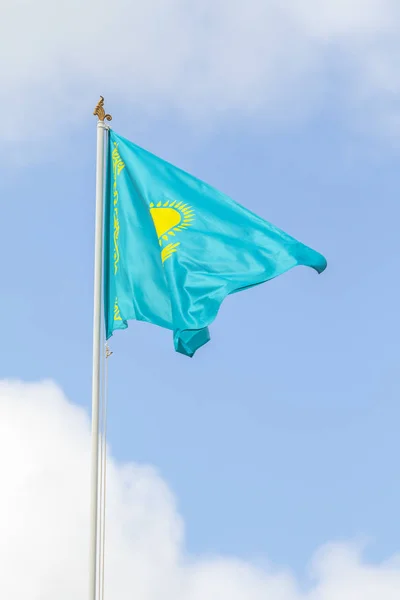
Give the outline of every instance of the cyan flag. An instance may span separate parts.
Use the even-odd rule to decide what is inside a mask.
[[[212,187],[137,146],[110,130],[108,148],[105,219],[105,254],[104,258],[106,339],[116,330],[127,328],[127,320],[141,320],[173,330],[175,350],[189,356],[210,339],[208,328],[215,318],[222,302],[227,295],[267,281],[298,265],[308,266],[320,273],[326,268],[326,260],[322,255],[306,246],[243,207]]]

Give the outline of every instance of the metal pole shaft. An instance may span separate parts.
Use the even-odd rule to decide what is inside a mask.
[[[89,600],[97,600],[98,566],[98,505],[99,475],[99,413],[100,391],[101,336],[102,282],[103,236],[104,190],[104,137],[106,126],[103,121],[98,121],[97,126],[97,152],[96,175],[96,201],[95,234],[94,288],[94,310],[93,333],[93,360],[92,383],[92,437],[91,460],[91,497],[89,575]]]

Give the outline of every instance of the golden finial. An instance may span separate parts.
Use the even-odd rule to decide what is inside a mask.
[[[106,114],[105,112],[104,105],[104,98],[100,95],[100,99],[94,110],[93,115],[97,115],[99,120],[100,121],[104,122],[104,120],[110,121],[112,120],[112,116],[110,114]]]

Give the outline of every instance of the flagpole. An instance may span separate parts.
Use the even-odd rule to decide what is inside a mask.
[[[99,422],[101,349],[102,301],[103,233],[104,194],[105,130],[109,127],[104,123],[105,119],[111,122],[111,116],[105,113],[104,107],[104,98],[100,97],[93,114],[98,116],[97,129],[96,193],[95,234],[94,279],[93,343],[92,395],[92,433],[91,456],[91,491],[89,557],[89,600],[97,600],[98,567],[98,525],[99,483]]]

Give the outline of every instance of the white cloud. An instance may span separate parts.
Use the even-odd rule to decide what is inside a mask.
[[[60,390],[52,383],[28,384],[2,382],[0,386],[0,471],[1,475],[0,514],[0,597],[9,600],[71,600],[85,600],[87,592],[88,482],[90,435],[89,421],[83,410],[67,402]],[[400,559],[395,557],[389,562],[377,566],[364,563],[358,549],[350,545],[330,545],[320,550],[312,562],[310,590],[303,591],[288,570],[253,565],[248,562],[220,557],[212,559],[190,558],[185,551],[182,522],[176,510],[173,496],[167,486],[151,467],[117,464],[110,456],[108,471],[107,580],[106,597],[122,600],[266,600],[397,600],[400,595]]]
[[[140,119],[151,118],[154,111],[175,110],[191,119],[213,121],[230,117],[253,116],[284,119],[306,114],[328,93],[333,102],[346,103],[351,109],[351,120],[364,113],[378,127],[398,128],[400,80],[398,67],[400,56],[400,6],[397,0],[223,0],[203,0],[199,3],[182,0],[149,0],[145,2],[116,0],[111,4],[103,0],[75,0],[55,2],[51,0],[7,2],[3,0],[1,8],[0,33],[0,101],[2,121],[0,136],[12,140],[52,136],[63,124],[81,122],[102,93],[115,108],[123,103]],[[335,90],[330,78],[333,73],[338,77]]]

